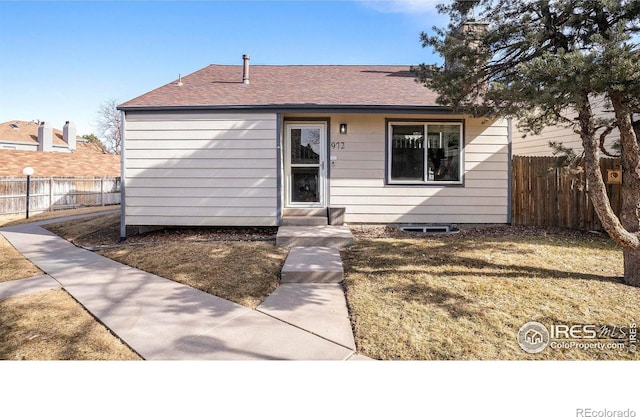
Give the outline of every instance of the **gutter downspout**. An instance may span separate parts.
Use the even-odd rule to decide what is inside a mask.
[[[512,158],[512,133],[513,135],[512,126],[512,117],[510,116],[506,118],[508,123],[507,128],[508,150],[508,194],[507,217],[507,222],[510,226],[512,223],[512,211],[513,185],[513,176],[512,167],[513,163]]]
[[[120,151],[121,163],[121,180],[120,184],[121,188],[120,195],[121,200],[120,203],[121,207],[120,212],[120,241],[126,240],[126,225],[125,221],[126,217],[126,203],[125,180],[126,175],[125,168],[125,134],[126,130],[125,121],[125,112],[121,110],[120,114],[121,132],[121,147]]]
[[[277,226],[281,226],[282,222],[282,211],[283,199],[282,192],[283,186],[282,181],[283,177],[282,172],[282,117],[281,113],[276,113],[276,159],[277,181],[277,215],[276,222]]]

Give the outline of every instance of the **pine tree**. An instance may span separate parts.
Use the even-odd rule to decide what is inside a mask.
[[[515,117],[525,132],[539,133],[544,126],[563,125],[580,135],[584,150],[584,162],[590,196],[597,214],[605,230],[623,249],[625,283],[640,287],[640,119],[640,50],[637,42],[640,29],[640,0],[463,0],[438,6],[439,12],[449,16],[450,22],[447,28],[434,28],[434,35],[421,34],[423,46],[432,48],[444,58],[446,65],[439,66],[422,64],[414,69],[420,81],[440,94],[439,104],[479,117]],[[623,173],[621,215],[617,217],[611,208],[599,166],[600,143],[615,129],[620,133],[619,147]],[[609,118],[594,115],[594,104],[603,101],[612,110]]]

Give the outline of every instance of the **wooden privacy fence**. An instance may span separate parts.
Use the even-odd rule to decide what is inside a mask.
[[[583,230],[601,230],[602,226],[595,212],[589,196],[584,172],[569,174],[562,168],[558,167],[558,158],[552,157],[530,157],[514,156],[513,161],[513,184],[512,225],[541,226],[551,226]],[[621,204],[621,184],[606,184],[607,190],[612,208],[616,214],[620,214]],[[614,169],[620,166],[619,159],[608,159],[602,158],[599,164],[606,183],[608,169]]]
[[[30,212],[51,211],[58,209],[74,208],[84,206],[100,206],[116,204],[120,204],[120,177],[99,177],[87,178],[53,177],[47,178],[38,177],[30,179]],[[0,177],[0,214],[14,214],[26,212],[26,177]]]

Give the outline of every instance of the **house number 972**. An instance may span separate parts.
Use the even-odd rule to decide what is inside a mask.
[[[341,141],[337,142],[331,142],[331,149],[334,150],[341,150],[345,149],[345,142]]]

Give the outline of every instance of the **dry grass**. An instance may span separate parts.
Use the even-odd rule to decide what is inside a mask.
[[[42,274],[43,272],[24,257],[0,234],[0,282],[3,282],[26,278]]]
[[[85,246],[112,245],[116,248],[98,251],[99,254],[128,265],[193,287],[251,308],[257,307],[278,285],[280,271],[288,250],[274,246],[273,242],[251,241],[267,239],[276,230],[266,229],[238,228],[220,229],[194,228],[162,230],[128,238],[126,242],[119,242],[119,214],[109,215],[75,220],[46,226],[51,231],[78,245]]]
[[[82,214],[95,213],[105,211],[119,210],[120,205],[111,205],[107,206],[87,207],[75,209],[63,210],[59,210],[51,212],[44,212],[36,214],[30,214],[30,219],[25,219],[25,214],[11,215],[0,215],[0,227],[6,227],[52,219],[62,217]]]
[[[137,360],[142,359],[101,325],[67,294],[62,290],[49,290],[26,295],[11,297],[0,301],[0,359],[5,360]]]
[[[100,216],[84,218],[46,225],[43,227],[54,233],[79,246],[89,246],[116,245],[119,243],[120,229],[120,213],[114,213]]]
[[[516,228],[513,233],[495,233],[487,229],[476,233],[440,237],[408,238],[360,238],[355,246],[342,252],[345,263],[347,297],[359,352],[374,358],[407,360],[476,359],[637,359],[637,355],[621,350],[583,351],[575,348],[560,350],[547,349],[540,354],[532,355],[521,351],[516,339],[518,330],[524,323],[534,320],[547,324],[590,324],[626,326],[640,319],[640,289],[622,284],[622,254],[608,238],[578,233],[553,233],[535,232],[521,235]]]
[[[250,308],[255,308],[277,287],[280,272],[288,250],[276,247],[273,243],[261,242],[192,242],[177,241],[148,246],[135,246],[101,251],[100,254],[117,261],[190,286]]]

